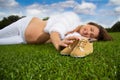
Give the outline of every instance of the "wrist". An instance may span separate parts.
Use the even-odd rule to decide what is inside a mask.
[[[54,45],[57,50],[60,50],[60,46],[59,42]]]

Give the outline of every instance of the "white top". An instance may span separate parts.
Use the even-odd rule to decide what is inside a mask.
[[[65,36],[65,38],[67,38],[73,36],[79,37],[80,40],[84,39],[88,39],[87,38],[83,36],[79,33],[77,32],[72,32],[74,33],[70,33]]]
[[[59,33],[62,40],[63,39],[65,38],[65,34],[70,31],[71,31],[77,27],[78,27],[79,24],[80,26],[80,20],[78,15],[73,12],[66,12],[64,13],[63,13],[59,15],[55,15],[50,17],[44,30],[46,32],[50,34],[52,31],[55,31]]]
[[[65,38],[67,38],[73,36],[77,36],[81,38],[83,37],[77,32],[72,32],[74,33],[70,33],[65,36]]]

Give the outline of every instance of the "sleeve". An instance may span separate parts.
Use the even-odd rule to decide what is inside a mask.
[[[56,23],[50,28],[49,33],[54,32],[58,32],[60,35],[61,39],[63,39],[65,34],[66,34],[66,26],[62,23]]]

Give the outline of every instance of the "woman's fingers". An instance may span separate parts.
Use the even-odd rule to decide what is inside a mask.
[[[69,37],[68,37],[61,41],[60,46],[66,47],[74,42],[74,40],[79,40],[84,39],[82,37],[78,36],[71,36]]]
[[[64,43],[69,45],[69,44],[73,43],[73,40],[65,40]]]
[[[65,38],[66,39],[62,40],[61,45],[62,46],[66,47],[74,42],[72,41],[75,40],[79,40],[79,38],[74,36],[69,36],[71,37]]]
[[[72,41],[74,40],[71,40],[65,39],[61,41],[60,45],[64,47],[66,47],[74,42]]]
[[[74,42],[74,40],[76,40],[87,39],[89,38],[77,36],[71,36],[69,37],[68,37],[61,41],[60,46],[66,47]]]

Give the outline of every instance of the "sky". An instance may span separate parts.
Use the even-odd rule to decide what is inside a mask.
[[[114,24],[118,21],[120,21],[120,0],[0,0],[0,20],[4,19],[3,18],[3,17],[7,17],[11,15],[26,16],[34,16],[42,18],[51,16],[52,15],[58,14],[62,13],[66,11],[72,11],[79,15],[81,22],[82,23],[84,24],[91,21],[100,24],[106,28],[111,28],[113,24]]]

